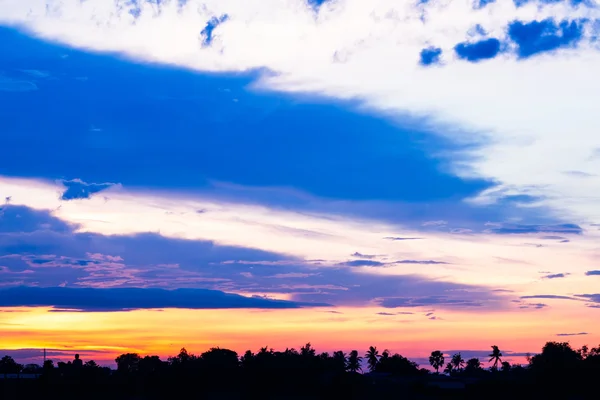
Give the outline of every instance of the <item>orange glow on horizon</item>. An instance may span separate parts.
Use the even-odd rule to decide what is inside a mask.
[[[431,320],[425,315],[427,310],[402,310],[413,314],[386,316],[376,315],[382,309],[367,307],[358,308],[271,310],[246,309],[204,310],[173,309],[120,312],[53,312],[48,308],[26,308],[0,309],[0,323],[3,333],[3,349],[59,349],[72,352],[77,350],[86,360],[91,358],[103,364],[111,365],[118,354],[134,352],[144,355],[155,354],[164,359],[177,354],[182,346],[196,354],[217,346],[235,350],[240,355],[249,349],[255,352],[264,345],[280,351],[290,346],[298,349],[307,342],[311,342],[318,352],[357,349],[362,352],[372,345],[401,354],[409,358],[425,358],[434,350],[488,350],[493,343],[499,346],[513,362],[523,362],[523,357],[510,357],[507,352],[538,353],[546,341],[569,341],[575,347],[600,342],[599,337],[594,335],[557,337],[557,333],[565,331],[566,327],[583,326],[580,314],[557,303],[551,319],[545,310],[516,313],[508,311],[483,313],[447,311],[436,311],[439,320]],[[69,359],[69,357],[49,357],[56,361]]]

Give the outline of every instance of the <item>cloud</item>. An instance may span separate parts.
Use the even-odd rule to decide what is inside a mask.
[[[428,66],[438,64],[440,63],[440,58],[442,54],[442,49],[432,46],[421,50],[420,57],[420,64],[424,66]]]
[[[557,273],[555,274],[550,274],[543,276],[542,275],[542,279],[551,279],[564,278],[571,274],[567,273]]]
[[[67,189],[63,192],[61,196],[61,200],[88,199],[94,194],[118,185],[113,183],[103,183],[99,184],[95,183],[86,183],[79,179],[74,179],[72,180],[62,180],[61,182]]]
[[[547,240],[564,240],[565,238],[561,236],[552,235],[549,235],[545,236],[541,236],[540,239]]]
[[[499,226],[487,229],[486,232],[498,234],[521,234],[544,233],[576,234],[581,234],[583,230],[581,227],[576,224],[539,225],[513,224],[500,224]]]
[[[575,336],[579,336],[588,335],[588,333],[586,332],[581,332],[577,333],[560,333],[555,335],[561,337]]]
[[[457,44],[454,49],[459,58],[471,62],[478,62],[482,60],[490,59],[496,57],[500,51],[501,45],[500,41],[495,38],[488,38],[473,43],[465,42]]]
[[[356,257],[364,259],[372,259],[376,257],[376,255],[363,254],[358,252],[356,252],[351,255],[352,257]]]
[[[548,307],[547,304],[541,303],[523,303],[518,307],[521,309],[542,309]]]
[[[598,293],[594,294],[576,294],[575,296],[582,300],[588,301],[594,303],[600,303],[600,294]]]
[[[577,222],[593,218],[598,212],[591,198],[598,192],[599,179],[590,177],[589,184],[574,187],[562,173],[567,170],[597,170],[596,164],[587,164],[589,150],[600,147],[597,136],[598,125],[588,104],[595,104],[599,87],[593,73],[600,62],[592,29],[582,19],[596,20],[600,15],[598,9],[571,2],[533,3],[518,6],[510,2],[430,2],[416,5],[414,1],[383,0],[374,5],[355,0],[325,3],[285,2],[275,5],[254,0],[244,1],[133,2],[106,5],[103,0],[63,1],[48,13],[43,2],[24,0],[3,4],[2,23],[23,28],[43,38],[76,47],[121,54],[134,60],[158,62],[206,72],[260,71],[248,78],[259,87],[286,92],[328,96],[342,101],[353,99],[370,110],[398,116],[412,115],[428,116],[427,123],[437,136],[467,145],[428,153],[450,155],[444,164],[454,175],[466,179],[480,179],[495,187],[510,187],[516,196],[533,190],[548,216]],[[290,169],[267,178],[263,164],[240,160],[249,169],[232,179],[232,172],[217,165],[198,156],[199,170],[225,181],[257,185],[301,186],[309,192],[342,199],[351,189],[321,181],[331,176],[350,180],[340,173],[325,175],[311,184],[307,178],[277,182],[276,175],[289,177]],[[474,64],[461,61],[452,48],[468,39],[470,30],[480,24],[491,37],[507,43],[507,54]],[[398,199],[406,187],[416,191],[413,181],[398,185],[380,184],[389,180],[361,174],[346,174],[362,181],[353,183],[365,196]],[[361,170],[391,171],[410,181],[407,167],[394,168],[398,161],[374,155],[365,159]],[[84,138],[87,148],[102,148],[115,136],[125,136],[119,144],[123,150],[135,142],[121,125],[113,132]],[[432,45],[444,51],[444,68],[423,68],[417,64],[422,50]],[[230,17],[212,33],[219,38],[203,48],[199,32],[210,20],[226,14]],[[442,194],[484,202],[490,200],[478,190],[452,191],[441,185],[429,184]],[[103,179],[78,175],[89,182],[122,181],[113,179],[109,170],[121,168],[124,160],[95,173]],[[157,165],[172,168],[157,151],[155,160],[147,160],[140,170],[157,171]],[[233,120],[243,114],[260,120],[278,106],[269,104],[255,113],[240,110]],[[565,109],[549,99],[560,98],[573,105],[569,126],[561,117]],[[265,149],[264,154],[246,152],[259,160],[264,156],[287,158],[279,149]],[[58,164],[49,171],[44,161],[30,167],[68,177]],[[559,143],[566,130],[573,136],[568,151]],[[186,178],[167,173],[154,176],[155,183],[167,177],[175,182]],[[177,105],[158,110],[177,121]],[[551,155],[533,163],[527,161],[529,153]],[[161,130],[152,113],[147,113],[147,124]],[[552,96],[540,88],[547,81],[553,81]],[[212,118],[226,120],[215,108],[206,111]],[[524,58],[543,53],[534,63],[523,62]],[[293,169],[296,174],[320,169],[316,167]],[[243,159],[244,152],[231,151],[231,159]],[[347,170],[348,163],[333,163],[329,166]],[[183,98],[189,94],[181,92],[162,95]],[[296,159],[291,159],[289,165],[312,164]],[[333,61],[336,54],[345,54],[343,63]],[[114,103],[101,107],[116,107],[122,99],[115,96]],[[122,76],[116,80],[138,87]],[[246,50],[261,42],[260,51]],[[190,165],[182,155],[176,163]],[[33,165],[34,153],[23,164]],[[341,38],[336,27],[349,32]],[[253,137],[247,141],[266,143],[260,138]],[[304,156],[320,150],[296,152]],[[362,30],[351,29],[359,20]],[[337,154],[356,154],[342,149]],[[311,135],[310,128],[297,130]],[[392,145],[385,149],[410,148]],[[324,154],[334,154],[322,145]],[[571,77],[572,70],[584,71]],[[66,135],[77,129],[64,129]],[[194,168],[188,174],[199,176]],[[84,102],[83,96],[71,96]],[[99,24],[89,24],[91,17]],[[151,140],[141,146],[159,142]],[[344,141],[326,140],[338,144]],[[353,142],[352,148],[362,148]]]
[[[591,271],[586,271],[585,275],[588,276],[600,276],[600,270],[589,270]]]
[[[446,306],[460,308],[481,307],[482,303],[476,300],[468,299],[463,299],[449,298],[446,296],[439,296],[418,297],[399,297],[382,299],[379,303],[382,307],[389,308],[411,307],[436,306]]]
[[[524,299],[548,299],[567,300],[578,300],[578,301],[582,300],[574,297],[559,295],[525,295],[527,296],[522,296],[519,298]]]
[[[375,314],[378,314],[376,315],[387,316],[393,316],[398,314],[394,313],[380,312],[379,312]]]
[[[565,171],[564,174],[574,177],[587,178],[594,177],[597,175],[581,171]]]
[[[520,58],[527,58],[537,54],[556,50],[560,48],[576,46],[583,38],[584,20],[575,20],[571,21],[565,20],[558,22],[551,18],[548,18],[541,21],[533,21],[529,22],[515,21],[510,24],[508,28],[508,36],[517,44],[517,53]]]
[[[371,273],[348,266],[373,265],[373,260],[353,260],[359,264],[341,265],[325,260],[311,260],[250,248],[220,245],[211,241],[168,238],[152,233],[129,235],[106,235],[77,231],[49,213],[10,205],[0,227],[9,226],[11,230],[0,234],[0,263],[4,268],[1,272],[5,286],[27,285],[31,286],[102,289],[110,290],[123,288],[174,289],[181,288],[214,290],[220,292],[243,294],[247,296],[267,294],[299,303],[324,303],[339,306],[362,306],[383,301],[396,302],[402,297],[414,307],[422,303],[438,304],[442,308],[460,308],[467,304],[479,304],[483,310],[507,307],[506,299],[486,287],[454,283],[418,274],[386,275]],[[25,221],[29,232],[22,232],[17,223],[21,220]],[[36,220],[56,229],[38,229],[40,225]],[[380,237],[378,232],[372,237],[376,242]]]
[[[202,44],[204,47],[212,45],[214,30],[220,25],[229,19],[229,16],[226,14],[224,14],[219,17],[212,17],[207,23],[204,29],[200,33],[203,39]]]
[[[424,238],[410,237],[386,237],[383,239],[394,241],[398,241],[415,240],[420,240]]]
[[[176,308],[199,309],[261,308],[276,309],[328,306],[327,304],[311,304],[244,296],[212,290],[200,289],[179,289],[169,290],[159,289],[125,288],[96,289],[88,288],[68,288],[16,287],[1,290],[0,306],[5,307],[40,307],[39,306],[90,312],[101,312],[128,311],[138,309]]]
[[[440,261],[428,260],[401,260],[393,262],[396,264],[412,264],[431,265],[448,264],[450,263]]]
[[[366,259],[368,260],[353,260],[340,263],[336,264],[340,266],[357,267],[382,267],[387,265],[388,264],[382,262]]]

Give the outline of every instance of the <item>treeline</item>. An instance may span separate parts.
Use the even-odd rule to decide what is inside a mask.
[[[490,364],[486,369],[479,358],[464,359],[460,353],[446,356],[439,350],[432,352],[428,360],[433,372],[402,356],[370,347],[364,354],[354,350],[347,354],[342,351],[319,353],[308,343],[297,350],[292,348],[278,351],[265,347],[255,353],[248,351],[240,357],[234,351],[216,347],[196,356],[182,349],[178,355],[162,360],[157,356],[141,356],[132,352],[116,357],[117,370],[101,367],[92,360],[84,362],[77,356],[73,362],[60,362],[55,365],[50,359],[41,367],[33,365],[21,366],[8,356],[0,359],[0,374],[37,373],[41,375],[35,380],[2,379],[3,398],[25,398],[43,393],[46,397],[67,398],[81,397],[81,390],[86,390],[86,398],[152,399],[180,397],[193,398],[246,398],[250,396],[265,398],[394,398],[401,394],[403,398],[474,398],[500,389],[514,398],[562,393],[567,398],[577,395],[586,398],[600,398],[598,393],[588,392],[600,375],[600,347],[573,349],[568,342],[547,342],[539,354],[527,358],[527,365],[512,365],[506,361],[498,346],[492,346],[489,355],[482,361]]]

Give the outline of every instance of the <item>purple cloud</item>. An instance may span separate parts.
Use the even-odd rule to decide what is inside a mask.
[[[550,274],[543,276],[542,275],[542,279],[551,279],[564,278],[571,274],[567,273],[557,273],[555,274]]]
[[[176,289],[183,288],[213,290],[221,292],[259,294],[280,293],[287,294],[294,302],[358,306],[380,301],[387,308],[401,306],[402,302],[408,302],[407,307],[415,307],[421,304],[456,308],[478,306],[493,308],[508,307],[508,300],[488,288],[429,279],[418,274],[388,276],[360,273],[349,267],[364,266],[385,266],[382,262],[366,259],[352,260],[337,266],[329,260],[306,260],[256,249],[218,245],[209,241],[187,240],[168,238],[156,234],[120,235],[107,236],[91,233],[77,233],[72,225],[67,224],[45,212],[38,212],[23,207],[3,206],[6,210],[0,224],[0,256],[2,287],[31,286],[102,289],[139,288],[156,289]],[[403,260],[402,263],[428,264],[442,262],[429,260]]]

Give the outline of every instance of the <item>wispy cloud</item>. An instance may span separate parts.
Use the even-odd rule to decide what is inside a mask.
[[[567,273],[557,273],[555,274],[550,274],[542,276],[542,279],[550,279],[565,278],[569,275],[571,274]]]
[[[588,333],[586,332],[581,332],[577,333],[560,333],[555,335],[561,337],[575,336],[579,336],[588,335]]]

